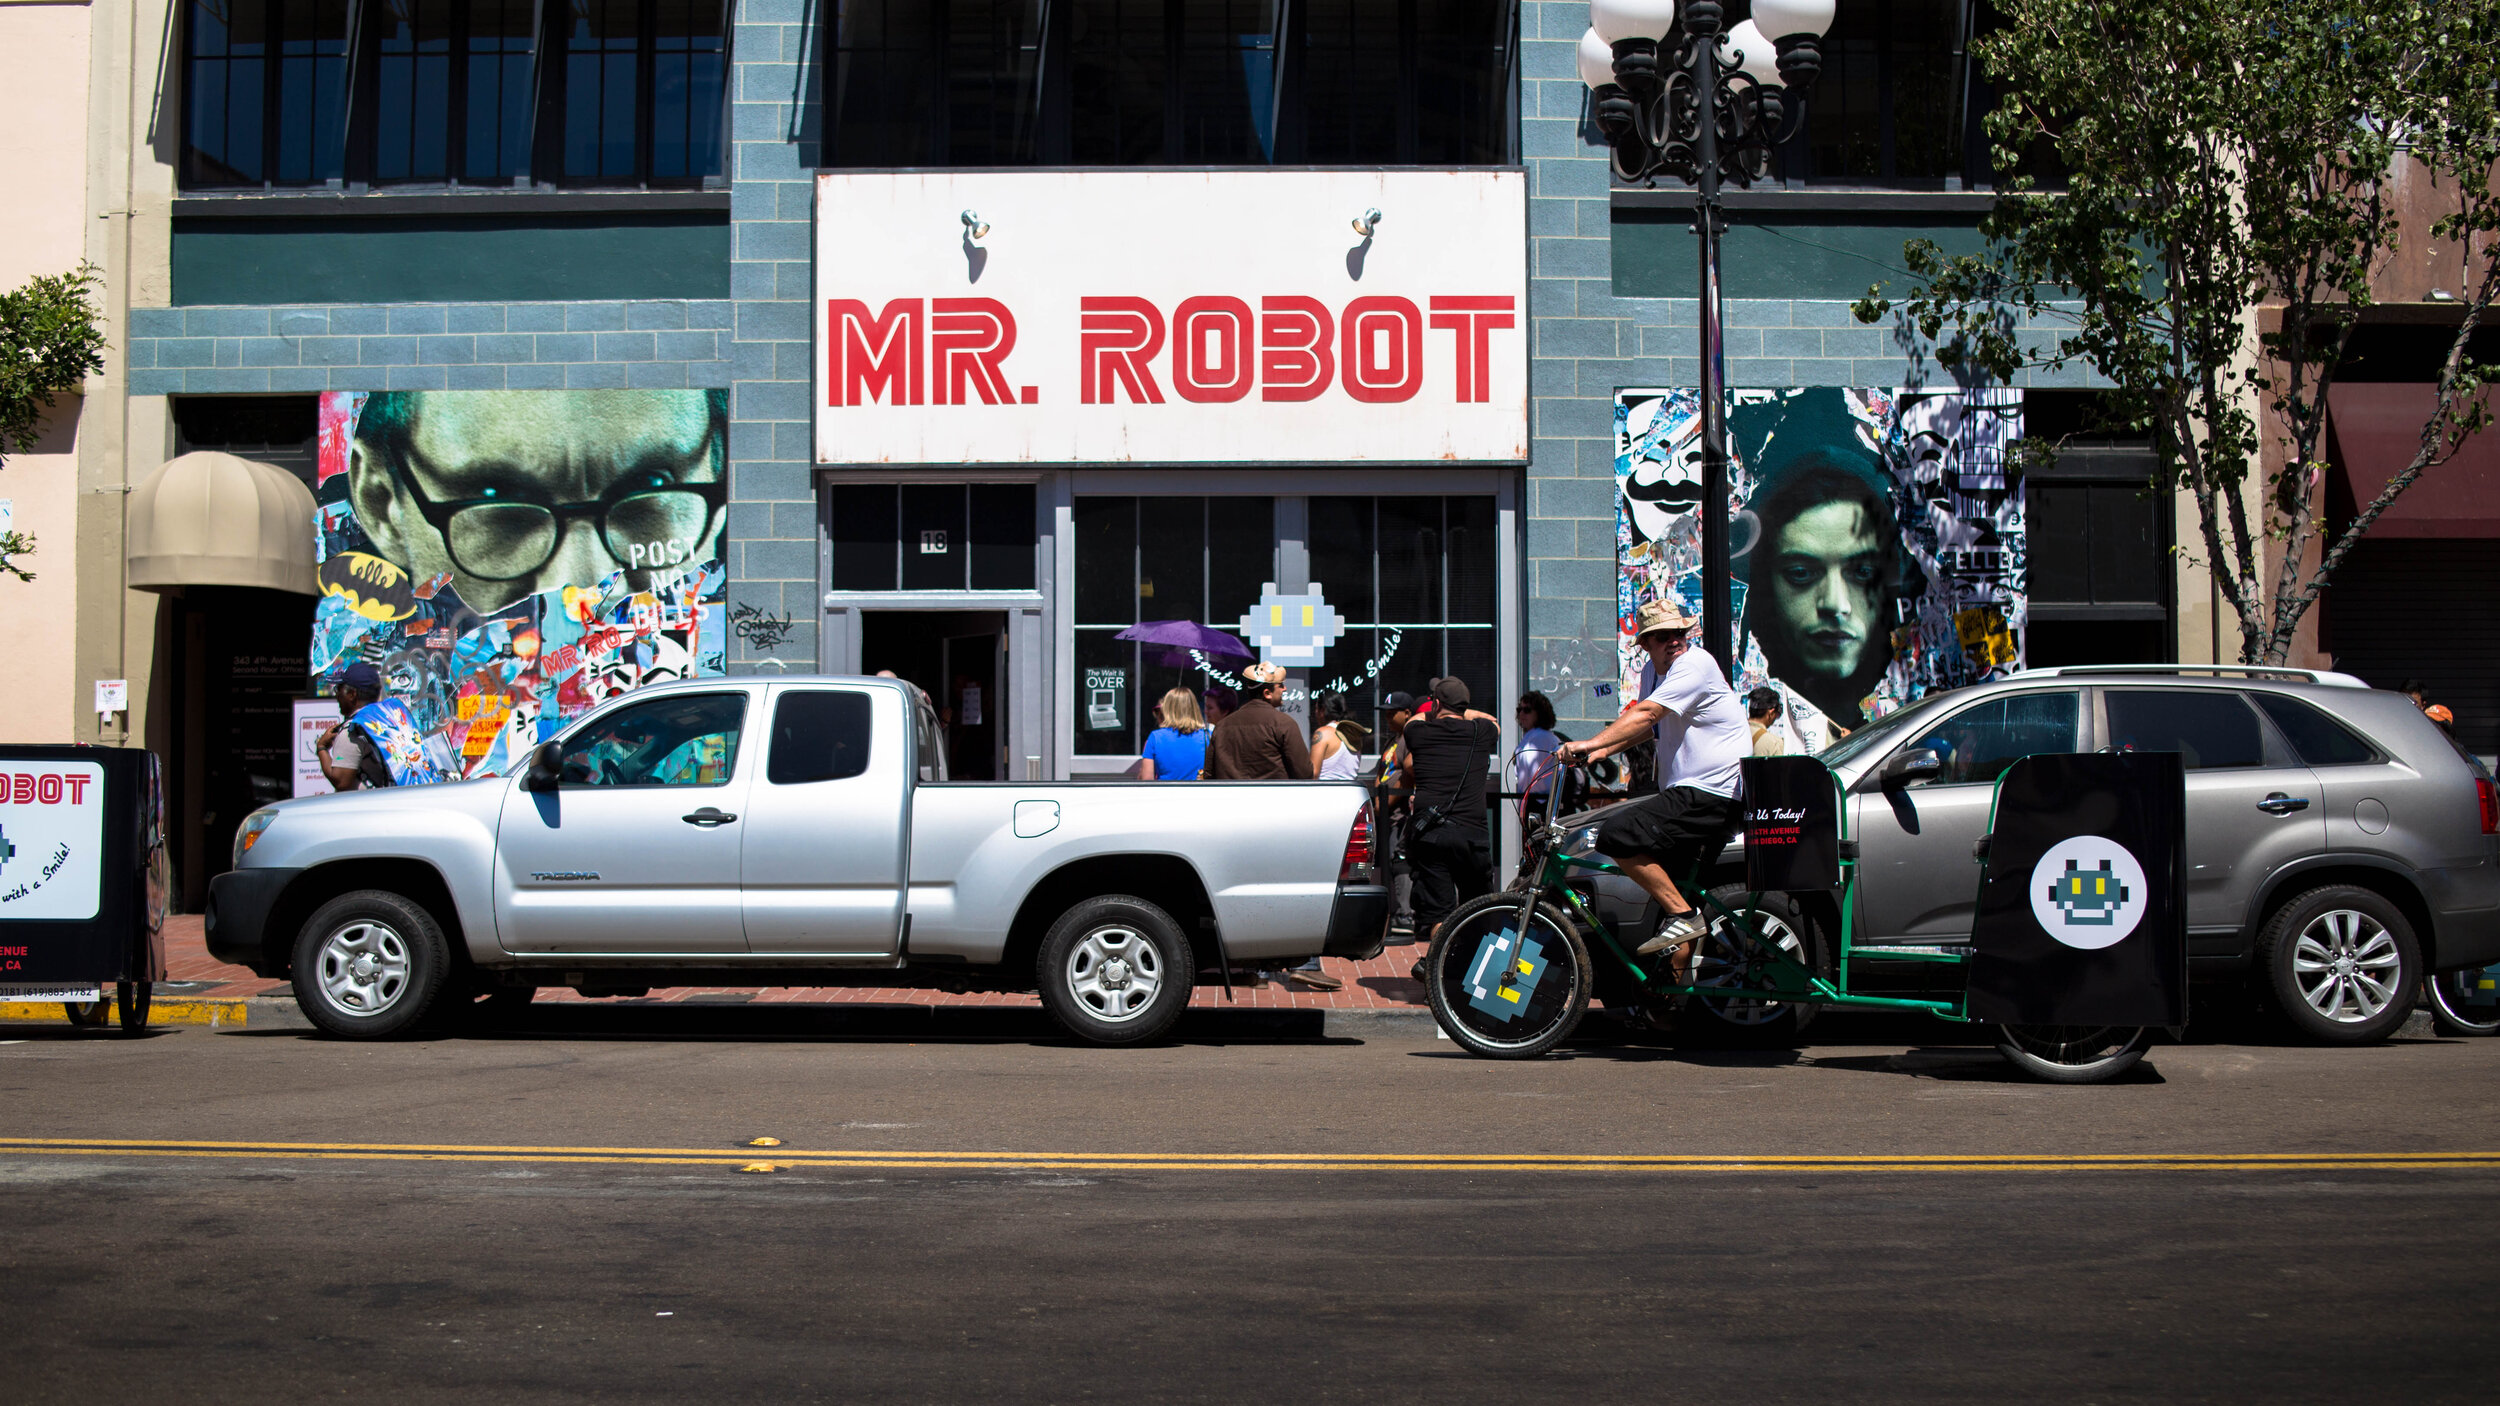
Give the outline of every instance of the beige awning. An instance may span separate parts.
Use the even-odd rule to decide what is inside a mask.
[[[287,471],[219,451],[194,451],[167,461],[133,489],[129,502],[127,558],[131,587],[158,590],[190,585],[250,586],[317,596],[314,566],[317,503],[307,486]]]

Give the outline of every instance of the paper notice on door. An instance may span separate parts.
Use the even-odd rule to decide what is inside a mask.
[[[983,723],[982,702],[982,689],[977,686],[967,686],[962,689],[958,719],[961,724],[968,726],[979,726]]]

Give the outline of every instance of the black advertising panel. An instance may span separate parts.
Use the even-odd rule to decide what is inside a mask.
[[[1838,793],[1828,767],[1811,757],[1762,757],[1743,760],[1744,811],[1748,888],[1758,892],[1791,892],[1832,889],[1840,885]]]
[[[1972,1018],[1995,1023],[2163,1027],[2185,1024],[2187,1000],[2184,877],[2184,766],[2179,753],[2041,754],[2018,760],[1998,781],[1993,825],[1974,926],[1967,1009]]]
[[[0,992],[38,1000],[46,989],[87,989],[118,981],[156,981],[164,975],[162,931],[168,873],[163,833],[161,776],[155,756],[145,750],[59,746],[0,746]]]

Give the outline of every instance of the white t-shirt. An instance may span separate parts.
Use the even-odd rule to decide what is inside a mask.
[[[1662,680],[1657,677],[1654,666],[1643,666],[1644,700],[1666,710],[1656,727],[1660,791],[1686,785],[1714,795],[1733,798],[1741,791],[1741,762],[1753,749],[1747,714],[1708,651],[1691,646],[1673,662]]]

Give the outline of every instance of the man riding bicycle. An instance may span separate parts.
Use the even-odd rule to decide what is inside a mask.
[[[1636,641],[1651,660],[1643,679],[1644,696],[1592,740],[1564,744],[1556,754],[1565,763],[1592,761],[1619,752],[1653,732],[1657,740],[1658,794],[1612,808],[1598,828],[1594,846],[1660,903],[1666,918],[1656,935],[1636,949],[1642,957],[1672,950],[1671,964],[1681,981],[1688,946],[1706,934],[1707,922],[1676,885],[1673,873],[1696,873],[1716,857],[1740,822],[1741,762],[1752,747],[1746,712],[1712,655],[1689,638],[1699,621],[1668,602],[1644,604],[1636,616]]]

